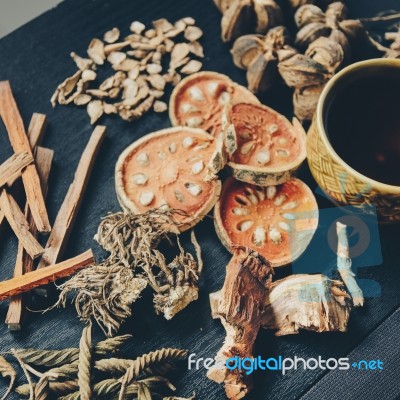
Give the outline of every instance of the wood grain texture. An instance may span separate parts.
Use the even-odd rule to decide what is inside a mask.
[[[191,15],[204,32],[202,43],[205,49],[204,69],[225,73],[240,84],[245,84],[245,73],[233,65],[229,45],[223,44],[220,38],[221,15],[211,0],[177,0],[173,2],[154,0],[98,0],[94,1],[66,0],[58,6],[0,41],[0,78],[11,80],[24,120],[28,121],[34,111],[45,113],[50,121],[44,145],[55,150],[55,158],[47,204],[52,221],[57,214],[71,182],[82,152],[92,131],[85,109],[72,106],[51,107],[50,97],[59,83],[77,69],[68,56],[72,50],[84,57],[91,38],[101,38],[104,32],[117,25],[125,36],[133,19],[141,21],[149,27],[153,19],[165,17],[172,21]],[[208,294],[222,288],[226,266],[231,256],[219,242],[211,218],[206,218],[196,228],[196,235],[203,249],[204,269],[200,284],[199,299],[169,322],[154,314],[151,293],[146,291],[133,308],[133,316],[123,325],[121,333],[134,333],[134,338],[124,349],[124,356],[132,358],[161,347],[183,347],[200,357],[212,357],[221,346],[225,333],[220,322],[211,320]],[[400,226],[381,226],[380,231],[384,260],[383,265],[358,269],[357,277],[378,283],[382,293],[367,297],[365,307],[356,311],[350,320],[347,334],[339,333],[320,334],[303,333],[289,337],[275,338],[273,332],[260,331],[254,354],[266,357],[345,357],[376,330],[400,305],[400,248],[397,239],[400,235]],[[101,123],[107,126],[107,137],[99,153],[80,211],[65,252],[65,257],[70,257],[95,245],[93,239],[101,217],[112,211],[120,211],[114,188],[114,167],[120,153],[135,140],[150,132],[170,126],[168,115],[150,113],[138,121],[129,124],[113,116],[102,116]],[[12,347],[58,348],[62,346],[77,347],[83,326],[77,319],[74,306],[44,314],[33,313],[27,321],[26,330],[17,335],[8,332],[7,326],[0,324],[1,349],[5,351]],[[257,371],[254,375],[254,390],[245,400],[294,400],[299,398],[326,374],[323,370],[307,371],[298,369],[283,376],[280,371]],[[183,364],[178,376],[172,380],[177,389],[177,395],[189,397],[195,390],[200,400],[224,400],[224,392],[222,387],[207,379],[205,368],[187,370],[187,366]],[[354,0],[347,2],[351,17],[370,16],[387,9],[399,9],[398,0]],[[291,117],[292,92],[281,86],[260,99],[266,104]],[[398,381],[388,378],[399,372],[399,366],[392,362],[386,371],[371,378],[373,389],[380,387],[380,399],[395,400],[389,389]],[[0,240],[1,280],[12,276],[15,261],[16,243]],[[315,191],[316,187],[306,164],[299,172],[299,177]],[[375,340],[366,340],[370,350],[385,356],[384,348]],[[323,209],[332,207],[331,203],[318,194],[318,205]],[[321,268],[336,264],[336,255],[327,256]],[[322,225],[316,233],[315,241],[325,237],[327,227]],[[104,340],[104,334],[94,326],[93,341]],[[288,268],[276,273],[276,280],[285,277],[292,270]],[[396,357],[395,336],[383,340],[391,346]],[[46,307],[41,299],[35,299],[34,310]],[[167,257],[174,257],[173,248],[162,246]],[[353,400],[351,387],[340,400]],[[182,243],[190,249],[190,238],[183,234]],[[4,302],[0,306],[0,317],[4,317],[7,307]],[[11,155],[0,147],[0,154],[3,160]],[[358,355],[368,357],[368,352],[362,347]],[[327,385],[332,388],[335,380],[327,378]],[[382,388],[376,379],[386,379]],[[363,384],[368,385],[368,375],[364,375]],[[11,395],[10,400],[18,400],[19,396]]]
[[[29,224],[19,206],[12,196],[3,188],[0,195],[0,207],[12,229],[27,253],[34,259],[40,256],[44,253],[44,250],[32,233],[31,234]]]
[[[25,151],[32,156],[32,152],[17,105],[13,96],[10,85],[8,81],[2,81],[0,84],[0,114],[5,126],[12,146],[15,152]],[[40,232],[49,232],[51,228],[49,222],[44,200],[43,195],[40,189],[40,180],[36,168],[34,164],[29,164],[23,172],[22,176],[27,199],[37,226]]]
[[[46,197],[48,186],[48,179],[50,174],[51,166],[54,154],[54,151],[49,149],[38,146],[35,150],[35,155],[36,163],[41,183],[42,192]],[[18,295],[11,298],[5,321],[11,331],[20,330],[23,316],[25,309],[24,300],[24,296]],[[21,243],[19,243],[17,256],[15,264],[14,277],[22,275],[33,270],[33,260],[25,250]],[[29,224],[31,233],[37,238],[37,229],[28,205],[27,203],[25,206],[25,217]]]
[[[75,257],[44,269],[29,272],[25,274],[0,283],[0,300],[1,300],[30,291],[36,287],[50,283],[62,278],[70,276],[74,273],[88,266],[94,262],[94,256],[92,250],[87,250],[87,251]]]
[[[0,187],[4,186],[10,180],[14,180],[21,176],[22,170],[29,164],[33,163],[33,159],[32,155],[26,152],[21,152],[15,154],[12,156],[2,164],[0,166]]]
[[[88,143],[82,155],[75,174],[74,180],[69,189],[62,205],[57,215],[53,228],[46,245],[44,253],[38,265],[38,269],[55,263],[61,255],[68,240],[80,207],[95,159],[104,137],[106,129],[104,126],[97,126],[94,130]]]

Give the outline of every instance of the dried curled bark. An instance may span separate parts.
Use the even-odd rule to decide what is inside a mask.
[[[251,377],[240,370],[230,370],[225,367],[225,363],[229,358],[237,356],[241,358],[252,357],[254,344],[261,324],[264,304],[270,284],[272,269],[267,261],[256,252],[242,247],[236,247],[234,251],[234,255],[227,267],[226,278],[218,300],[218,304],[216,312],[226,331],[226,336],[224,344],[215,358],[216,364],[214,368],[210,369],[207,375],[209,379],[225,385],[225,391],[228,398],[235,400],[243,398],[252,388]]]
[[[278,4],[273,0],[214,0],[217,6],[223,14],[221,24],[222,34],[222,40],[228,42],[237,38],[242,35],[249,33],[255,28],[255,32],[261,34],[265,34],[269,29],[282,23],[283,18],[281,10]]]
[[[347,326],[352,306],[350,301],[345,301],[351,297],[343,290],[344,286],[343,282],[330,279],[323,275],[294,275],[273,283],[266,299],[265,308],[265,313],[262,320],[262,328],[267,329],[276,330],[276,336],[281,336],[298,333],[300,329],[318,332],[326,332],[337,331],[344,332],[347,330]]]

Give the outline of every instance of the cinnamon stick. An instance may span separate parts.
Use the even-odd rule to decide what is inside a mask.
[[[0,187],[4,186],[10,179],[14,180],[21,176],[22,170],[27,166],[32,163],[33,163],[33,159],[32,155],[26,152],[19,152],[12,156],[2,164],[0,166]]]
[[[105,126],[97,126],[93,132],[91,137],[83,153],[77,168],[74,179],[70,187],[56,218],[53,228],[45,247],[45,251],[39,263],[38,268],[39,269],[55,263],[61,256],[70,234],[82,200],[97,153],[104,138],[105,130]]]
[[[33,154],[35,151],[35,149],[40,143],[44,133],[47,126],[47,119],[46,115],[38,113],[34,113],[31,119],[28,130],[28,138],[32,152]],[[16,179],[20,177],[20,173],[19,176],[15,178],[11,176],[8,181],[8,186],[10,187],[14,184]],[[0,226],[2,225],[4,218],[4,214],[0,209]]]
[[[35,156],[38,172],[41,180],[42,190],[45,197],[47,193],[48,182],[54,151],[47,148],[37,147]],[[21,295],[11,297],[5,323],[8,324],[9,330],[15,331],[21,329],[21,325],[25,309],[24,304],[24,297]],[[26,252],[21,243],[19,243],[18,250],[14,272],[14,277],[20,276],[33,270],[33,260]],[[25,216],[29,224],[31,233],[36,237],[38,233],[28,204],[25,205]]]
[[[20,242],[25,249],[28,254],[34,259],[38,257],[44,253],[44,250],[37,240],[30,231],[28,222],[26,220],[24,215],[19,207],[19,206],[11,195],[10,196],[4,188],[0,195],[0,207],[8,221],[12,229],[18,238]]]
[[[15,152],[27,151],[32,156],[32,152],[17,105],[13,96],[10,85],[8,81],[4,81],[0,83],[0,116],[3,121],[9,136],[10,142]],[[23,183],[29,205],[37,227],[40,232],[48,232],[51,230],[43,195],[40,188],[40,181],[34,162],[26,167],[22,174]]]
[[[94,263],[94,256],[92,250],[87,250],[87,251],[75,257],[70,259],[43,269],[33,271],[18,277],[16,277],[6,281],[0,282],[0,301],[22,293],[30,291],[36,287],[50,283],[62,278],[69,276],[81,269],[82,269]]]

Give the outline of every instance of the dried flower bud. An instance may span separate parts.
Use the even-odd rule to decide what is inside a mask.
[[[301,48],[306,48],[314,41],[320,37],[325,36],[330,36],[331,28],[324,23],[318,22],[313,22],[306,25],[301,28],[298,32],[296,38],[296,44]]]
[[[342,2],[335,2],[331,4],[330,4],[327,9],[325,14],[326,16],[327,25],[331,27],[332,28],[337,28],[338,24],[338,22],[345,20],[347,18],[348,12],[346,5]]]
[[[344,53],[342,47],[336,42],[329,38],[321,37],[311,43],[306,52],[305,55],[311,58],[315,61],[324,66],[327,71],[332,74],[339,68],[343,61],[344,57]]]
[[[281,25],[271,29],[269,31],[265,37],[264,40],[265,43],[272,46],[275,49],[279,49],[287,45],[291,44],[291,41],[289,32],[286,27]]]
[[[352,55],[350,44],[346,36],[342,31],[338,29],[334,29],[329,37],[330,39],[339,44],[342,48],[344,57],[343,61],[342,66],[347,65],[351,63]]]
[[[223,13],[221,24],[222,34],[222,40],[226,42],[233,40],[246,33],[250,33],[255,25],[257,33],[265,34],[271,28],[280,24],[283,19],[281,10],[278,4],[273,0],[232,0]],[[222,2],[218,2],[220,3],[222,8]]]
[[[268,90],[272,85],[276,77],[278,72],[277,67],[278,62],[276,58],[273,53],[270,51],[260,55],[253,60],[249,67],[246,75],[248,83],[248,87],[251,91],[256,92],[260,92]]]
[[[312,4],[306,4],[299,8],[296,12],[294,17],[296,25],[300,28],[304,26],[313,22],[325,23],[326,17],[323,11],[318,7]]]
[[[300,121],[307,121],[311,120],[316,109],[320,95],[325,85],[320,85],[318,86],[312,86],[304,88],[299,88],[295,89],[294,94],[293,100],[294,108],[294,113]]]
[[[329,77],[328,71],[320,64],[309,57],[301,54],[297,54],[283,62],[279,63],[278,67],[281,75],[287,85],[294,88],[302,88],[314,85],[321,85],[325,83]]]
[[[261,35],[245,35],[240,37],[235,41],[231,51],[233,58],[234,64],[238,67],[242,69],[247,69],[250,64],[256,57],[262,53],[262,49],[263,43]]]
[[[282,62],[287,60],[295,56],[298,52],[296,49],[290,46],[284,46],[282,49],[278,49],[277,52],[277,57],[279,62]]]

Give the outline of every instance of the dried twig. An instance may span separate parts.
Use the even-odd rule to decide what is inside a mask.
[[[91,249],[80,255],[60,263],[41,270],[32,271],[26,274],[0,283],[0,300],[3,300],[11,296],[14,296],[31,290],[39,286],[52,282],[56,280],[70,275],[77,271],[90,265],[94,260],[93,254]]]
[[[21,152],[13,155],[0,166],[0,187],[4,186],[10,180],[14,180],[21,176],[21,172],[25,167],[33,162],[33,156],[26,152]]]
[[[24,151],[31,155],[33,154],[24,128],[22,119],[20,115],[8,81],[0,82],[0,115],[6,127],[11,144],[15,152]],[[27,199],[31,209],[33,217],[40,232],[49,232],[51,228],[49,222],[43,195],[40,188],[40,180],[36,168],[34,164],[30,164],[24,170],[22,176]]]

